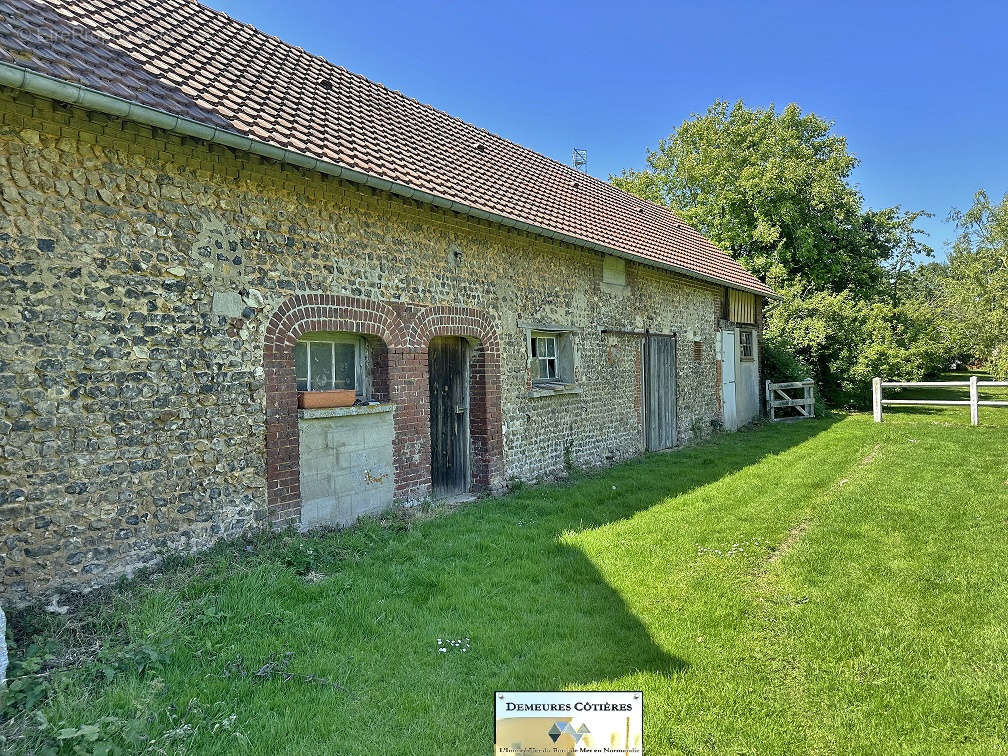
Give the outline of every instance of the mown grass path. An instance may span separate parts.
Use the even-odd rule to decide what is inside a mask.
[[[310,539],[281,535],[217,549],[209,556],[145,578],[110,599],[71,612],[110,644],[168,643],[173,650],[168,663],[148,671],[118,673],[111,682],[69,684],[42,708],[48,721],[74,726],[137,710],[155,715],[151,733],[168,752],[415,754],[489,753],[492,740],[492,692],[497,689],[643,689],[646,753],[997,753],[1008,749],[1008,411],[985,411],[981,428],[968,428],[968,411],[889,412],[881,426],[862,414],[757,428],[674,453],[655,455],[562,485],[531,487],[427,520],[393,518]],[[236,659],[251,671],[287,652],[295,676],[240,674]],[[59,638],[59,617],[40,630]],[[464,639],[470,644],[465,652],[445,642]],[[173,723],[190,729],[166,737]]]

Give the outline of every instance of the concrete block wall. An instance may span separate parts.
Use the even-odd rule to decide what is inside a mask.
[[[331,411],[323,410],[304,410],[298,421],[300,452],[301,527],[349,524],[362,515],[377,512],[391,505],[394,497],[393,424],[392,405],[381,407]]]

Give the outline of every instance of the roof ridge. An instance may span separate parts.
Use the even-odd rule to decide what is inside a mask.
[[[605,180],[376,81],[197,0],[0,0],[0,7],[9,7],[17,28],[38,26],[60,41],[66,24],[98,33],[102,45],[89,45],[71,34],[66,41],[34,44],[33,70],[204,123],[210,119],[264,144],[343,166],[381,182],[404,186],[543,231],[548,236],[559,234],[589,248],[610,250],[705,279],[770,294],[767,286],[685,220],[674,207],[629,193]],[[0,40],[15,33],[0,28]]]
[[[673,214],[680,222],[685,223],[677,213],[671,208],[631,194],[598,177],[578,171],[571,166],[502,135],[427,103],[410,96],[379,81],[370,78],[331,61],[320,55],[263,30],[248,22],[243,21],[198,0],[181,0],[205,9],[277,42],[285,47],[291,48],[359,80],[378,87],[395,96],[453,120],[477,131],[502,141],[522,151],[551,162],[577,177],[586,177],[609,189],[617,192],[628,198],[643,202],[656,208],[665,210]]]

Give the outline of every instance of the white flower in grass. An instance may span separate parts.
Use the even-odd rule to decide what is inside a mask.
[[[471,639],[468,637],[459,639],[445,639],[437,638],[438,650],[441,653],[446,653],[450,650],[464,653],[470,650],[471,646]]]

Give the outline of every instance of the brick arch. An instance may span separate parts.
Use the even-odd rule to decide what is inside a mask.
[[[475,308],[446,305],[425,307],[415,314],[407,332],[409,344],[425,350],[431,338],[435,336],[452,335],[477,338],[483,346],[499,355],[499,339],[495,324],[486,312]]]
[[[462,336],[476,339],[479,343],[473,354],[470,369],[470,433],[472,444],[472,465],[473,485],[477,488],[489,488],[496,484],[503,468],[503,448],[500,382],[500,343],[495,323],[489,314],[476,308],[448,305],[438,305],[425,308],[416,313],[408,331],[408,342],[424,355],[418,364],[425,388],[429,380],[427,350],[430,340],[436,336]],[[421,415],[414,418],[413,427],[423,430],[416,440],[420,458],[425,467],[429,482],[431,452],[429,395],[427,401],[419,405]]]
[[[340,330],[378,336],[391,348],[403,346],[406,342],[407,330],[397,311],[384,302],[353,297],[324,294],[299,294],[288,297],[278,308],[269,321],[266,334],[266,345],[282,343],[292,345],[300,335],[317,330]]]
[[[263,358],[266,402],[266,467],[267,501],[271,522],[280,527],[295,524],[300,520],[300,455],[297,419],[297,392],[294,361],[294,344],[299,336],[315,331],[343,331],[375,336],[381,339],[390,350],[401,348],[406,339],[406,329],[398,313],[384,302],[353,297],[324,294],[297,294],[284,300],[270,319],[265,333]]]
[[[394,449],[395,495],[400,498],[420,498],[430,492],[430,425],[427,347],[433,336],[450,335],[473,338],[480,342],[473,355],[470,380],[470,406],[473,484],[480,489],[496,485],[503,466],[500,391],[500,344],[494,321],[485,312],[472,308],[452,306],[409,306],[353,297],[322,294],[298,294],[283,301],[267,324],[263,356],[266,402],[266,465],[267,501],[271,522],[279,528],[299,523],[301,504],[297,393],[293,346],[300,335],[316,331],[343,331],[376,336],[386,344],[388,400],[396,404]]]

